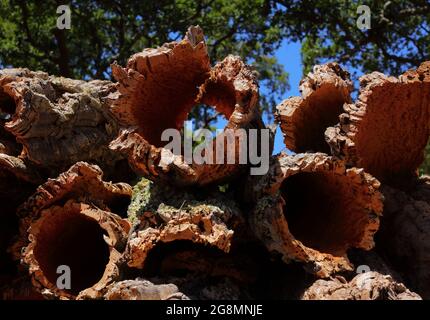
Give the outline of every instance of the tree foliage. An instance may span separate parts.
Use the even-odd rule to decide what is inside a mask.
[[[185,0],[171,1],[161,0],[153,1],[149,0],[127,1],[117,0],[93,1],[83,0],[70,2],[72,22],[71,30],[60,30],[56,28],[56,9],[60,2],[51,0],[45,1],[3,1],[0,6],[0,64],[4,66],[24,66],[33,69],[41,69],[53,74],[81,78],[110,78],[110,64],[114,61],[124,64],[130,55],[147,47],[152,47],[181,38],[189,25],[201,25],[204,29],[211,57],[214,63],[229,54],[239,55],[261,72],[261,82],[267,86],[269,92],[261,102],[266,110],[285,94],[287,87],[287,76],[283,68],[278,64],[274,54],[282,39],[282,30],[271,22],[275,13],[270,2],[259,0],[255,1],[241,0],[207,0],[199,1]]]

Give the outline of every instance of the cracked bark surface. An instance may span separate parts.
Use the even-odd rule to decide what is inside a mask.
[[[428,262],[430,258],[430,205],[428,197],[421,198],[422,195],[428,193],[428,184],[423,181],[418,181],[415,189],[409,194],[388,186],[384,186],[382,190],[385,198],[384,209],[384,216],[381,222],[381,229],[376,238],[378,250],[387,257],[387,258],[403,277],[408,285],[425,299],[430,299],[430,272],[428,266]]]
[[[145,262],[149,253],[157,247],[165,246],[168,252],[169,243],[179,242],[179,251],[184,251],[184,255],[190,259],[197,258],[192,249],[188,250],[181,243],[185,242],[192,247],[193,242],[196,246],[196,249],[208,247],[221,254],[223,252],[227,253],[230,249],[234,232],[243,222],[240,211],[233,202],[218,194],[213,197],[209,196],[202,200],[197,200],[191,193],[166,186],[159,186],[148,180],[144,179],[135,186],[132,202],[129,207],[128,216],[134,227],[130,235],[125,256],[128,266],[141,269],[145,267]],[[188,263],[188,268],[198,268],[202,265]],[[186,263],[187,258],[182,260],[177,262]]]
[[[306,270],[320,277],[327,277],[336,272],[352,270],[352,265],[347,256],[347,250],[351,248],[371,249],[374,245],[373,237],[379,226],[379,217],[382,212],[382,196],[378,190],[379,182],[361,169],[353,168],[347,169],[344,162],[321,153],[290,156],[283,154],[273,158],[268,174],[262,177],[251,177],[246,192],[247,199],[255,199],[249,220],[252,229],[270,251],[279,253],[286,263],[293,260],[302,262]]]
[[[258,254],[252,245],[252,241],[247,238],[249,232],[238,208],[234,202],[220,192],[208,191],[208,194],[198,196],[190,190],[180,190],[164,185],[155,184],[144,178],[135,188],[132,202],[129,208],[129,218],[134,224],[123,259],[130,269],[140,277],[158,284],[174,283],[189,299],[211,299],[219,289],[218,298],[238,298],[250,297],[246,290],[256,283],[259,273]]]
[[[297,153],[310,151],[317,152],[324,152],[328,153],[331,150],[325,141],[324,134],[325,130],[330,126],[335,125],[338,121],[338,116],[343,112],[343,104],[352,102],[350,95],[353,86],[348,72],[344,70],[335,62],[314,66],[313,71],[300,81],[299,87],[302,97],[292,97],[285,100],[276,107],[276,118],[280,125],[281,130],[283,134],[285,146],[289,149]]]
[[[400,186],[412,178],[417,176],[417,169],[424,159],[424,149],[429,138],[430,90],[430,62],[424,62],[415,70],[409,71],[397,78],[376,72],[360,77],[360,91],[357,101],[353,104],[344,104],[344,112],[339,116],[340,122],[336,126],[328,128],[326,132],[326,140],[329,144],[333,153],[345,159],[351,165],[363,168],[382,182]]]
[[[231,129],[237,136],[231,141],[227,142],[225,137],[219,136],[214,140],[212,155],[206,155],[213,159],[217,151],[226,158],[228,149],[234,150],[235,160],[239,158],[239,141],[243,140],[244,133],[240,129],[260,128],[264,126],[260,118],[257,106],[258,96],[258,86],[255,73],[236,56],[228,56],[211,69],[203,32],[200,27],[190,27],[183,41],[167,43],[156,49],[147,49],[132,56],[125,68],[112,64],[113,75],[118,82],[118,94],[113,99],[112,110],[119,120],[123,127],[117,139],[110,144],[111,148],[127,155],[130,164],[137,173],[151,180],[167,182],[178,185],[204,185],[229,179],[244,170],[244,166],[231,164],[223,165],[199,164],[193,161],[180,150],[173,153],[163,147],[168,143],[161,141],[162,133],[165,129],[182,129],[183,123],[194,106],[201,104],[211,105],[229,121],[224,129]],[[224,152],[216,147],[217,143],[224,143]]]
[[[33,283],[38,290],[47,297],[66,298],[75,298],[80,293],[79,298],[100,298],[106,285],[118,277],[118,270],[117,263],[124,248],[130,227],[129,222],[119,216],[126,216],[127,207],[130,201],[132,189],[128,184],[106,182],[102,181],[102,172],[99,167],[82,162],[78,162],[56,179],[50,179],[37,188],[36,192],[18,209],[17,213],[20,218],[20,237],[13,247],[13,251],[17,260],[21,257],[22,248],[25,248],[22,258],[29,268]],[[56,287],[56,269],[60,264],[69,264],[72,269],[82,276],[82,283],[72,284],[72,290],[61,290]],[[94,265],[87,265],[83,268],[85,261],[94,262]],[[93,256],[101,259],[94,261]],[[79,279],[79,275],[74,278]]]
[[[344,278],[339,276],[328,280],[318,280],[304,292],[302,299],[305,300],[422,300],[419,295],[407,289],[403,283],[399,283],[394,281],[391,276],[381,274],[377,272],[366,272],[355,276],[349,283]]]
[[[91,81],[84,81],[52,76],[42,72],[33,72],[26,69],[6,69],[0,71],[0,116],[1,130],[8,133],[6,147],[2,133],[0,140],[0,148],[14,148],[14,154],[31,162],[49,176],[55,176],[78,161],[89,161],[99,164],[105,171],[107,175],[115,174],[115,165],[124,160],[120,155],[113,152],[108,148],[109,142],[116,136],[118,128],[116,120],[110,113],[107,96],[115,90],[114,84],[108,81],[95,80]]]

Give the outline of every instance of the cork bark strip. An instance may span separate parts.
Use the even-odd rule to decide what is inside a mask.
[[[120,218],[126,216],[127,207],[130,201],[132,189],[128,184],[104,182],[102,178],[102,172],[99,167],[82,162],[78,162],[56,179],[50,179],[37,188],[36,192],[22,205],[18,208],[17,213],[20,218],[20,239],[14,244],[13,249],[16,258],[20,258],[22,248],[26,248],[22,256],[23,260],[27,263],[35,285],[44,295],[57,297],[74,298],[81,292],[80,297],[99,298],[103,293],[104,287],[116,278],[118,272],[116,264],[125,245],[130,225],[127,220]],[[54,280],[55,270],[61,263],[65,259],[75,266],[75,273],[82,273],[83,283],[79,283],[70,291],[58,289]],[[88,270],[82,270],[77,262],[87,260],[95,263],[88,266]],[[104,265],[91,259],[92,255],[106,260]],[[102,271],[93,268],[103,267]],[[97,253],[102,250],[106,255]],[[77,282],[80,275],[75,275]],[[91,278],[90,282],[85,281]]]
[[[330,145],[333,153],[345,159],[351,165],[363,168],[382,182],[397,185],[405,184],[412,177],[417,177],[417,169],[424,159],[424,149],[429,138],[430,126],[429,118],[430,110],[430,62],[423,62],[418,69],[409,71],[397,78],[374,72],[360,78],[360,91],[357,101],[353,104],[344,104],[344,112],[339,116],[340,122],[336,126],[328,128],[326,132],[326,140]]]
[[[330,148],[325,141],[324,137],[324,133],[327,127],[334,125],[338,122],[338,117],[343,111],[343,104],[351,102],[350,94],[352,90],[352,84],[348,72],[344,70],[336,63],[326,63],[328,64],[314,66],[313,71],[301,80],[299,87],[302,97],[292,97],[285,100],[276,107],[276,118],[280,125],[284,138],[284,142],[287,148],[295,152],[329,152]]]
[[[346,169],[345,163],[321,153],[314,154],[299,154],[293,157],[282,154],[273,158],[269,172],[263,177],[250,179],[247,199],[255,199],[250,219],[250,224],[256,234],[265,244],[270,251],[279,253],[287,263],[293,260],[303,262],[306,270],[320,277],[326,277],[336,272],[352,270],[352,265],[347,256],[347,249],[352,248],[371,249],[374,245],[373,237],[379,226],[379,217],[382,212],[382,197],[378,190],[379,182],[361,169],[354,168]]]
[[[113,74],[118,83],[118,95],[113,96],[112,110],[123,127],[117,139],[111,143],[111,148],[127,155],[130,164],[138,174],[155,181],[161,180],[180,185],[202,185],[225,180],[245,168],[239,164],[239,141],[244,138],[239,129],[259,128],[263,126],[257,110],[258,86],[255,73],[236,56],[229,56],[212,68],[210,62],[202,30],[198,27],[190,27],[183,41],[167,43],[156,49],[147,49],[132,56],[124,69],[116,64],[112,65]],[[208,164],[197,164],[180,152],[175,154],[163,148],[168,143],[160,140],[165,129],[182,129],[183,124],[192,108],[201,104],[211,105],[229,121],[224,129],[231,129],[239,135],[234,139],[235,147],[230,142],[225,144],[222,155],[226,155],[228,149],[234,148],[235,164],[212,165]]]
[[[118,127],[115,119],[109,111],[107,96],[115,90],[114,84],[108,81],[95,80],[91,81],[84,81],[52,76],[42,72],[33,72],[26,69],[6,69],[0,71],[0,114],[1,130],[5,130],[15,142],[16,155],[23,159],[27,159],[47,173],[51,177],[57,175],[78,161],[89,161],[99,164],[107,174],[114,173],[114,165],[123,158],[119,155],[113,152],[108,148],[109,142],[116,136]],[[0,136],[0,150],[2,138]]]

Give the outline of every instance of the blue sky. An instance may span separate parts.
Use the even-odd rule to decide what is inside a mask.
[[[301,44],[297,42],[290,42],[284,40],[280,48],[276,51],[276,55],[278,62],[284,66],[285,71],[289,73],[289,78],[290,90],[288,90],[283,98],[279,101],[277,101],[277,104],[283,100],[291,96],[300,96],[299,87],[299,83],[303,75],[302,76],[301,48]],[[279,127],[278,127],[276,132],[274,150],[274,155],[285,149],[283,142],[282,134]],[[259,89],[263,94],[267,89],[263,87]],[[267,123],[267,118],[263,120]]]
[[[283,100],[291,96],[300,96],[299,87],[299,83],[302,77],[301,46],[300,42],[292,42],[284,40],[275,54],[279,63],[283,65],[285,70],[289,75],[290,90],[286,92],[283,98],[276,102],[277,105]],[[283,150],[288,151],[284,146],[282,134],[279,127],[278,127],[276,132],[274,149],[273,154],[276,154]],[[227,122],[225,118],[220,117],[214,125],[218,129],[224,128]],[[260,86],[260,93],[263,94],[268,91],[264,86]],[[263,117],[264,122],[268,124],[267,117]]]

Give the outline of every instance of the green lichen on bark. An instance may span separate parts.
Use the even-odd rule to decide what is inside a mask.
[[[142,178],[134,187],[131,203],[128,209],[128,220],[133,224],[137,224],[151,216],[155,215],[162,220],[168,221],[169,217],[175,217],[185,212],[191,215],[204,214],[202,215],[213,213],[219,217],[224,217],[226,221],[233,217],[240,217],[239,209],[236,203],[225,194],[219,191],[210,191],[203,198],[201,194],[196,193],[191,189],[179,189],[163,184],[156,184],[146,178]]]

